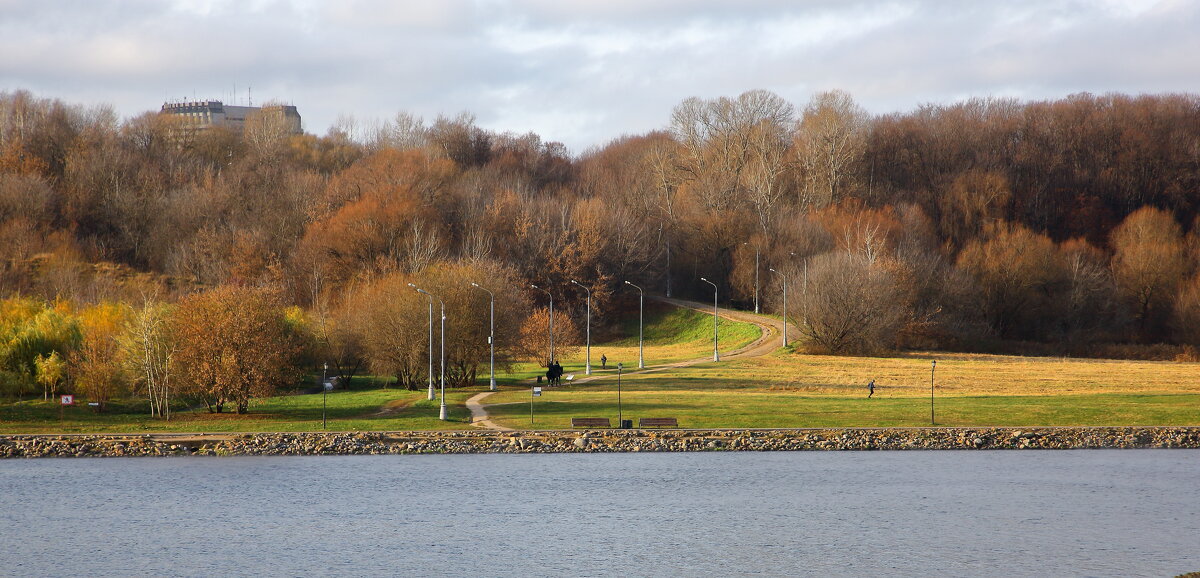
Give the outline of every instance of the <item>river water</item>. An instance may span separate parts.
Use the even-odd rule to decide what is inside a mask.
[[[1173,576],[1200,568],[1200,450],[1093,450],[1079,451],[860,452],[366,456],[214,458],[57,459],[0,461],[0,576],[434,576],[716,576],[739,575],[788,576]]]

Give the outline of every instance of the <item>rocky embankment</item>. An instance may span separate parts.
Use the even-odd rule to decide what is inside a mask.
[[[309,455],[639,452],[869,450],[1052,449],[1139,448],[1200,448],[1200,427],[1101,427],[1093,428],[950,428],[757,430],[608,430],[507,432],[478,431],[450,432],[385,432],[101,435],[0,435],[0,458],[71,457]]]

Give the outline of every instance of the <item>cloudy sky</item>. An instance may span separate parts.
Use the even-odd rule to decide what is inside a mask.
[[[903,112],[923,103],[949,103],[974,96],[1057,98],[1076,92],[1200,92],[1200,2],[1189,0],[727,0],[294,0],[0,0],[0,92],[21,89],[79,104],[111,104],[124,117],[159,108],[165,100],[213,98],[244,105],[249,90],[255,103],[272,98],[297,104],[308,132],[323,134],[342,116],[351,115],[364,124],[404,111],[428,118],[468,111],[488,130],[539,133],[544,140],[562,141],[576,154],[625,134],[638,134],[667,125],[671,108],[687,97],[733,96],[756,87],[774,91],[800,108],[818,91],[842,88],[873,113]]]

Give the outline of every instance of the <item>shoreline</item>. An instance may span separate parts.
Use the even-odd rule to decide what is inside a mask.
[[[1132,426],[1128,427],[986,427],[766,429],[724,429],[469,431],[136,434],[0,434],[0,459],[83,457],[146,457],[179,456],[362,455],[541,453],[673,452],[728,451],[866,451],[1076,449],[1200,449],[1200,426]]]

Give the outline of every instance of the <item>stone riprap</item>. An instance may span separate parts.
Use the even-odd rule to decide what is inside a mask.
[[[657,430],[385,432],[193,434],[0,435],[0,458],[73,457],[311,455],[640,452],[748,451],[927,450],[1153,448],[1200,448],[1200,427],[1059,427],[1051,428],[911,428],[724,430]]]

